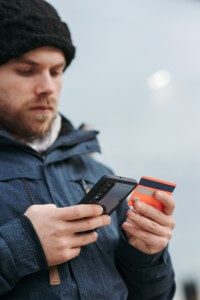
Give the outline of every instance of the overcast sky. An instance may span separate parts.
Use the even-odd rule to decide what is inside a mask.
[[[200,94],[200,1],[193,0],[56,0],[51,0],[50,3],[54,5],[62,17],[69,25],[77,51],[76,58],[66,73],[64,79],[64,86],[61,102],[61,110],[77,127],[84,121],[100,131],[99,139],[102,146],[102,155],[98,158],[112,167],[117,174],[138,179],[143,175],[147,175],[175,181],[177,185],[175,196],[177,205],[175,216],[177,225],[170,249],[179,281],[191,276],[197,276],[200,280],[200,241],[198,231],[200,224],[199,212],[200,208],[199,190],[200,182],[200,162],[199,158],[200,148],[199,126]]]

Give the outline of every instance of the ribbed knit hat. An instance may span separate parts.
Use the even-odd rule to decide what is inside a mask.
[[[50,4],[43,0],[0,0],[0,65],[8,62],[10,59],[22,56],[25,53],[36,48],[44,46],[50,46],[58,48],[62,50],[65,56],[68,65],[70,64],[75,54],[75,47],[73,46],[69,29],[66,23],[62,22],[56,10]]]

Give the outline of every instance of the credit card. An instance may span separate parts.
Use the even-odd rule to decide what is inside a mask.
[[[176,186],[176,184],[175,183],[146,176],[142,176],[137,186],[134,190],[129,197],[128,202],[129,206],[134,206],[134,202],[138,200],[140,200],[162,211],[164,206],[161,202],[154,197],[154,193],[158,190],[163,191],[168,194],[172,194]]]

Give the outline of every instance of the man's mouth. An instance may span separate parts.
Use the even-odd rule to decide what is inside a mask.
[[[53,111],[54,110],[53,107],[49,106],[37,106],[29,108],[32,110],[36,110],[37,112],[37,110],[46,111]]]

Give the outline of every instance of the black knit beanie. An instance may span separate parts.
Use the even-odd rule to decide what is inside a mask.
[[[62,22],[57,12],[50,4],[43,0],[0,0],[0,65],[7,63],[10,60],[21,56],[25,53],[36,48],[44,46],[50,46],[58,48],[62,50],[66,58],[67,66],[70,64],[75,54],[75,48],[72,43],[71,36],[67,24]]]

